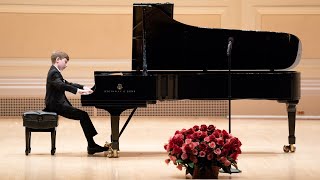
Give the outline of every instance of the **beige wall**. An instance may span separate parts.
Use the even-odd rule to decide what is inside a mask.
[[[138,1],[122,0],[85,0],[81,1],[65,0],[0,0],[0,6],[0,93],[0,97],[23,96],[44,96],[44,80],[50,63],[49,56],[52,51],[58,49],[67,51],[72,59],[69,64],[70,68],[64,72],[65,79],[93,86],[93,70],[131,70],[131,55],[132,3]],[[320,99],[320,50],[319,46],[320,38],[320,0],[224,0],[219,1],[209,0],[177,0],[169,2],[174,2],[174,18],[184,23],[202,27],[276,31],[287,32],[295,34],[301,39],[303,46],[302,60],[295,70],[302,71],[302,98],[297,110],[306,115],[320,115],[320,111],[317,107]],[[285,115],[285,106],[276,102],[260,101],[233,101],[233,114],[245,115],[249,114],[266,115]],[[152,2],[147,0],[138,2]]]

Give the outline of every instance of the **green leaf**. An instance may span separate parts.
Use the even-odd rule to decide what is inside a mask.
[[[194,163],[192,162],[193,163],[188,163],[188,165],[190,168],[194,168]]]
[[[228,167],[222,167],[222,169],[225,170],[223,171],[228,173],[231,174],[231,166],[226,166]]]
[[[177,163],[183,163],[183,160],[181,159],[176,160]]]

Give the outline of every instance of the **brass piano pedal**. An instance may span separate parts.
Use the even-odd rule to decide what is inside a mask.
[[[106,153],[108,153],[107,156],[109,158],[118,158],[119,156],[119,152],[120,151],[111,149]]]
[[[107,148],[112,149],[112,143],[109,143],[107,140],[104,145],[104,147],[109,147]]]
[[[107,157],[112,158],[118,158],[119,156],[119,151],[115,149],[112,148],[112,143],[110,143],[106,141],[105,145],[104,146],[104,147],[108,147],[107,156]]]
[[[287,152],[292,152],[292,153],[296,151],[296,147],[292,144],[288,145],[284,145],[283,150],[284,152],[289,153]]]

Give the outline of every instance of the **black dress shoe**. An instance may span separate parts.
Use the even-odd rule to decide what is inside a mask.
[[[89,147],[88,145],[87,150],[88,154],[92,155],[99,152],[108,151],[109,148],[108,147],[104,147],[97,145],[93,146],[95,147]]]

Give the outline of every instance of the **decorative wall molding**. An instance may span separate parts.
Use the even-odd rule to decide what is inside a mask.
[[[222,28],[238,28],[250,30],[261,30],[261,15],[266,14],[319,14],[320,1],[316,0],[288,0],[284,1],[272,0],[222,0],[218,1],[206,0],[172,0],[168,2],[175,3],[175,14],[193,14],[197,15],[204,14],[217,14],[221,15]],[[89,14],[132,14],[132,4],[136,2],[132,0],[123,0],[119,1],[115,0],[90,0],[92,1],[84,0],[80,1],[66,0],[58,0],[54,1],[50,0],[2,0],[0,3],[0,12],[21,13],[66,13]],[[165,3],[169,1],[163,0],[152,1],[144,0],[138,1],[142,3],[150,2]]]
[[[302,96],[306,95],[310,96],[311,95],[318,95],[319,97],[320,93],[320,79],[305,79],[307,80],[302,80],[301,83],[301,92]]]
[[[72,0],[1,0],[0,5],[27,5],[60,6],[132,6],[133,3],[165,3],[170,2],[168,3],[173,3],[178,6],[225,6],[229,4],[237,2],[242,0],[221,0],[217,1],[209,0],[138,0],[140,1],[132,0],[120,0],[122,1],[116,0],[80,0],[76,1]]]
[[[30,1],[29,3],[15,2],[0,3],[0,12],[25,13],[74,13],[97,14],[132,14],[132,4],[137,1],[126,1],[88,1],[86,2],[82,1],[76,2],[78,1],[54,2],[46,2]],[[174,10],[175,14],[222,14],[231,4],[226,1],[217,1],[219,2],[211,1],[197,1],[196,5],[193,1],[185,1],[181,0],[176,3],[172,2],[175,4]],[[138,1],[141,2],[151,2],[149,1]],[[161,0],[154,2],[161,2]],[[162,2],[167,2],[166,0]]]
[[[47,1],[39,1],[35,0],[23,1],[16,0],[10,1],[7,0],[0,3],[0,13],[51,13],[55,14],[58,13],[69,14],[67,13],[76,14],[113,14],[124,15],[132,14],[132,4],[137,1],[126,0],[118,1],[102,1],[97,0],[93,1]],[[219,1],[201,0],[193,1],[195,0],[175,0],[177,1],[170,1],[175,4],[174,10],[174,14],[184,15],[186,14],[201,15],[205,14],[216,15],[221,15],[221,23],[222,27],[227,28],[236,28],[240,25],[238,20],[236,19],[240,17],[240,9],[236,7],[240,6],[240,1],[236,0],[223,0]],[[158,3],[160,2],[165,3],[169,1],[157,0],[159,1],[152,1]],[[139,3],[148,2],[153,2],[151,1],[143,0]]]
[[[0,58],[0,67],[3,66],[14,66],[12,67],[21,66],[29,66],[33,67],[38,66],[50,66],[51,64],[50,59],[48,58]],[[131,64],[131,59],[85,59],[71,58],[73,59],[68,62],[72,64],[72,65],[81,66],[99,66],[123,64]]]
[[[261,30],[261,17],[264,15],[286,15],[297,14],[301,15],[320,14],[320,1],[316,0],[296,0],[286,1],[266,0],[242,0],[242,15],[243,19],[242,24],[242,29],[255,30]]]
[[[48,58],[0,58],[0,96],[44,96],[45,92],[45,86],[46,76],[51,63]],[[63,72],[64,78],[71,82],[75,82],[89,86],[92,86],[94,83],[94,70],[117,71],[131,70],[131,60],[127,59],[73,59],[69,62],[69,66],[73,67],[69,70],[67,69]]]
[[[95,5],[91,5],[87,6],[79,5],[66,6],[58,5],[0,5],[0,12],[13,13],[51,13],[56,14],[56,13],[87,14],[131,14],[132,8],[133,7],[125,6],[113,6]]]
[[[41,78],[47,74],[48,70],[51,65],[49,58],[0,58],[0,78],[7,78],[11,79],[18,78]],[[97,70],[114,71],[120,71],[131,70],[131,60],[127,59],[73,59],[69,61],[68,66],[72,67],[70,70],[66,69],[63,74],[70,78],[84,78],[93,77],[93,71]]]

